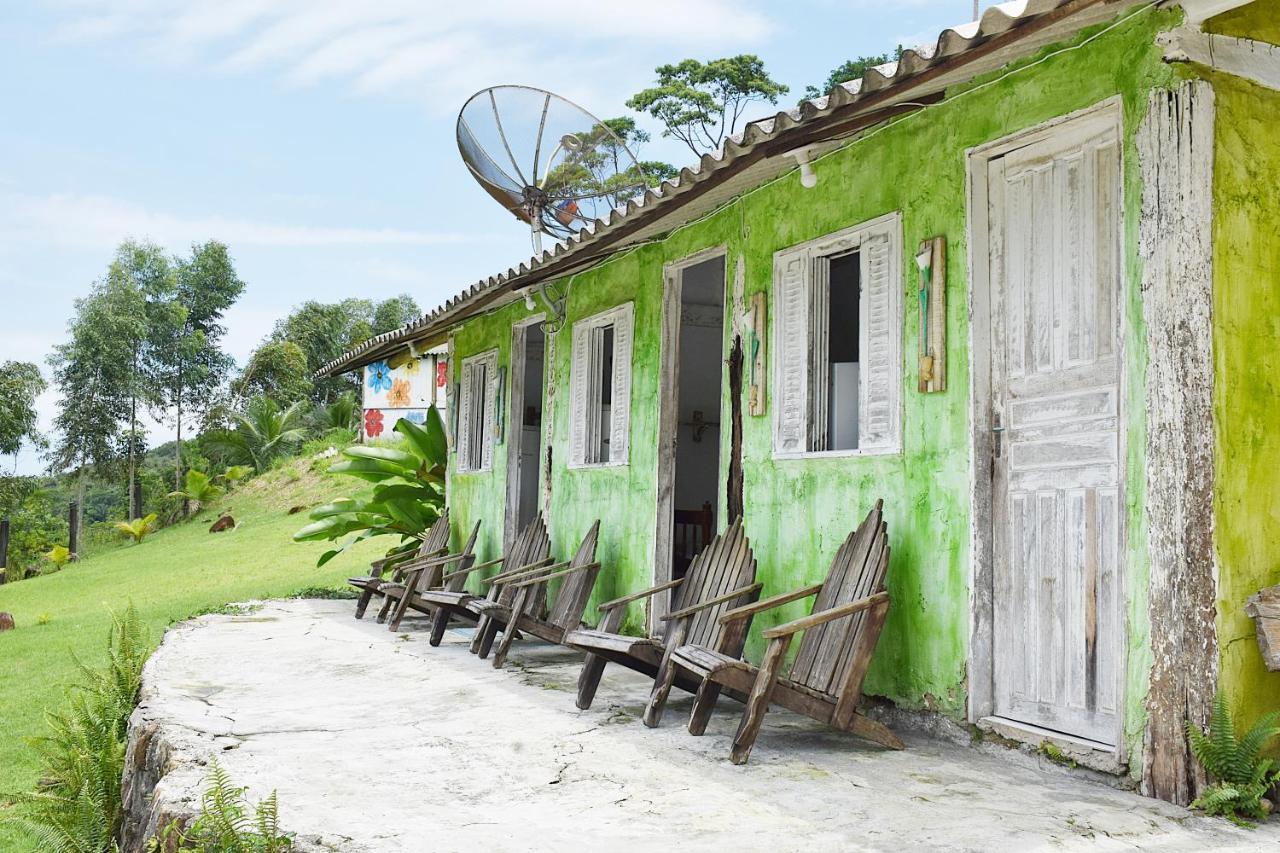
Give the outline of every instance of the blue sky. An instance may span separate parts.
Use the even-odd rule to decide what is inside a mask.
[[[453,134],[455,113],[473,91],[497,83],[525,83],[563,93],[601,117],[625,114],[625,98],[651,82],[653,67],[664,62],[752,52],[795,94],[849,57],[932,40],[941,29],[970,18],[970,0],[928,0],[765,3],[728,0],[650,0],[629,3],[497,0],[443,3],[432,0],[51,0],[43,3],[4,0],[0,15],[0,358],[43,362],[52,345],[63,338],[73,300],[103,273],[115,246],[126,238],[149,239],[176,251],[210,238],[227,242],[248,289],[228,318],[228,350],[242,361],[278,318],[300,301],[412,294],[424,309],[530,255],[528,233],[479,189],[459,161]],[[647,123],[654,138],[640,156],[685,165],[690,155]],[[39,401],[46,428],[57,396],[52,390]],[[41,463],[27,452],[18,467],[34,473]],[[153,442],[172,437],[167,425],[155,424]]]

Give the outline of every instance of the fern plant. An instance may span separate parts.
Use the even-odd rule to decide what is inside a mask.
[[[108,641],[107,665],[93,669],[77,660],[80,680],[68,690],[67,708],[48,715],[50,735],[28,741],[41,757],[44,771],[35,791],[20,798],[20,817],[16,819],[39,841],[39,850],[55,853],[109,853],[116,849],[115,840],[122,817],[121,789],[129,718],[138,700],[143,668],[151,648],[135,608],[131,604],[122,616],[115,617]]]
[[[1264,796],[1280,779],[1280,771],[1273,760],[1261,757],[1261,751],[1270,739],[1280,733],[1280,711],[1263,715],[1243,736],[1237,736],[1231,713],[1224,695],[1220,693],[1215,696],[1208,733],[1188,721],[1187,726],[1188,737],[1193,753],[1214,781],[1191,806],[1211,815],[1221,815],[1242,826],[1252,826],[1251,820],[1266,820],[1272,805]]]
[[[195,853],[283,853],[292,849],[292,838],[280,830],[278,818],[278,800],[275,792],[251,808],[245,795],[248,789],[234,786],[228,772],[214,759],[210,764],[208,784],[201,797],[200,814],[185,830],[177,821],[170,822],[150,843],[148,849],[154,853],[174,851],[191,851]]]

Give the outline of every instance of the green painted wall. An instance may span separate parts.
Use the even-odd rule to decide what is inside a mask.
[[[1211,77],[1217,94],[1214,248],[1215,299],[1214,304],[1216,459],[1215,533],[1219,559],[1218,626],[1221,655],[1221,682],[1241,718],[1249,724],[1264,711],[1280,709],[1280,673],[1266,672],[1255,638],[1254,624],[1242,611],[1245,599],[1265,586],[1280,583],[1280,423],[1280,376],[1274,357],[1280,342],[1280,153],[1280,141],[1275,132],[1280,109],[1280,94],[1224,74]]]
[[[970,610],[970,400],[966,212],[966,150],[1118,95],[1124,110],[1127,256],[1128,448],[1126,584],[1130,610],[1126,731],[1131,753],[1140,743],[1148,668],[1143,467],[1145,347],[1141,321],[1137,227],[1140,190],[1133,138],[1151,90],[1174,80],[1153,42],[1157,33],[1178,24],[1180,13],[1148,10],[1104,34],[1097,28],[1076,38],[1088,47],[1047,58],[1053,47],[1021,64],[1028,70],[999,81],[996,74],[968,85],[965,96],[877,132],[817,164],[818,187],[803,190],[794,172],[656,243],[631,251],[569,282],[569,323],[632,299],[636,303],[630,465],[618,469],[566,470],[563,457],[569,434],[569,331],[560,334],[551,370],[558,392],[553,415],[555,459],[550,517],[555,548],[562,556],[596,517],[603,519],[600,552],[604,565],[596,600],[648,586],[652,581],[660,314],[663,264],[715,245],[727,247],[730,290],[738,257],[744,260],[746,294],[770,289],[774,251],[898,210],[904,221],[904,271],[920,239],[940,234],[948,237],[948,392],[934,395],[917,394],[912,373],[918,320],[910,309],[904,326],[903,453],[891,456],[775,461],[772,457],[770,416],[744,418],[745,520],[768,596],[821,579],[837,546],[878,496],[884,498],[893,558],[888,581],[894,603],[867,682],[867,690],[910,707],[932,707],[958,717],[964,715]],[[498,544],[506,461],[498,453],[492,474],[454,475],[450,500],[463,525],[474,511],[485,516],[490,551]],[[526,311],[520,304],[468,322],[455,338],[457,357],[499,346],[506,365],[511,322]],[[804,614],[807,602],[770,613],[752,631]],[[639,631],[643,612],[633,606],[626,625]],[[904,280],[904,306],[913,305],[914,287]],[[727,469],[728,440],[722,442],[721,480]],[[727,402],[719,421],[729,424]],[[759,655],[758,638],[747,652]]]
[[[1206,21],[1202,28],[1207,32],[1280,44],[1280,0],[1259,0]]]

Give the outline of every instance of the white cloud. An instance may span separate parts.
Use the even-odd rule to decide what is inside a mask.
[[[326,246],[420,246],[462,243],[482,239],[484,235],[467,235],[459,233],[386,228],[281,224],[214,215],[189,217],[149,210],[126,200],[100,196],[61,194],[38,196],[0,192],[0,241],[12,243],[36,242],[53,245],[95,249],[111,249],[125,239],[148,239],[170,247],[184,247],[196,241],[215,239],[237,246],[307,247]]]
[[[674,47],[708,52],[757,45],[774,32],[774,22],[766,15],[734,0],[648,0],[644,3],[584,3],[579,0],[477,0],[447,3],[416,0],[91,0],[65,0],[66,19],[53,34],[60,41],[120,41],[144,55],[175,64],[203,65],[227,72],[267,71],[289,85],[311,85],[324,80],[346,81],[358,94],[409,94],[436,108],[452,108],[474,90],[501,82],[530,82],[581,94],[609,86],[619,74],[600,74],[621,55],[647,65],[656,53],[665,59]]]

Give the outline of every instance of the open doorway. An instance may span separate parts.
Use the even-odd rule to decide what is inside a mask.
[[[725,258],[721,250],[691,258],[668,269],[664,296],[662,381],[660,408],[658,528],[655,557],[655,581],[659,583],[683,576],[696,553],[707,544],[719,525],[721,481],[720,475],[724,357]],[[665,602],[656,602],[655,610],[662,610]]]
[[[518,534],[536,515],[539,509],[539,466],[541,458],[546,340],[542,325],[542,316],[537,316],[516,325],[513,330],[511,366],[512,378],[507,443],[508,461],[507,522],[504,533],[504,544],[509,548]]]

